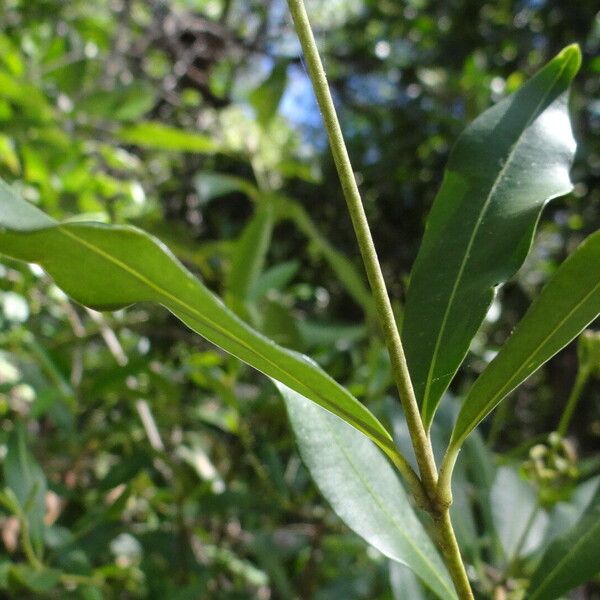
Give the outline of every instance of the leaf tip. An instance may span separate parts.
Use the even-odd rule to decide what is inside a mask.
[[[567,46],[558,54],[557,58],[566,65],[573,74],[577,73],[581,65],[582,59],[582,55],[580,47],[578,43],[574,43]]]

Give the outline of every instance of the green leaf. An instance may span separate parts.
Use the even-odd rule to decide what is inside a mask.
[[[203,205],[205,205],[212,200],[219,197],[236,192],[244,193],[250,198],[258,201],[259,192],[257,188],[249,181],[240,177],[227,174],[209,171],[202,171],[197,173],[194,179],[194,184],[200,200]]]
[[[301,455],[315,482],[338,516],[354,531],[386,556],[407,566],[440,598],[455,599],[456,595],[446,570],[434,546],[414,512],[406,494],[388,461],[367,438],[336,417],[323,410],[284,385],[277,384],[287,406],[289,417],[299,445]]]
[[[45,500],[47,485],[46,478],[41,468],[27,448],[26,432],[22,425],[18,424],[9,439],[7,446],[7,453],[4,463],[4,476],[7,487],[11,490],[18,501],[22,513],[28,521],[31,539],[39,554],[43,545],[44,527],[44,517],[46,509]]]
[[[597,492],[579,523],[569,531],[553,541],[544,554],[532,578],[528,595],[528,600],[552,600],[559,597],[571,589],[585,583],[600,572],[600,492]]]
[[[101,118],[124,121],[135,120],[141,117],[150,110],[155,103],[156,93],[151,85],[139,82],[125,86],[121,86],[108,90],[97,90],[79,101],[75,107],[78,112],[86,112]]]
[[[123,143],[152,149],[198,153],[203,154],[212,154],[218,152],[219,148],[215,141],[209,137],[201,134],[189,132],[157,122],[149,121],[121,128],[116,135],[117,139]]]
[[[263,126],[267,125],[273,118],[276,114],[287,82],[287,62],[281,62],[275,66],[267,79],[250,94],[249,98],[252,105],[256,112],[258,122]]]
[[[253,287],[263,270],[267,253],[270,245],[274,224],[274,214],[272,206],[269,202],[262,202],[245,227],[239,239],[237,240],[232,259],[232,266],[228,282],[228,292],[242,301],[247,300]]]
[[[62,289],[77,302],[99,310],[115,310],[137,302],[153,302],[161,304],[197,333],[267,375],[283,383],[336,414],[367,435],[388,452],[395,453],[395,448],[388,432],[372,413],[343,388],[304,356],[278,346],[243,322],[186,270],[160,242],[138,229],[127,226],[109,226],[98,223],[71,222],[57,223],[33,206],[19,198],[7,184],[0,183],[0,252],[17,259],[36,263],[43,267]]]
[[[45,568],[40,570],[37,570],[25,564],[17,564],[12,566],[9,572],[9,578],[18,585],[33,592],[40,594],[48,592],[57,586],[60,582],[61,572],[57,570]]]
[[[271,290],[283,290],[293,279],[296,275],[300,267],[300,262],[296,260],[292,260],[277,264],[264,271],[257,279],[252,286],[249,296],[250,300],[255,301],[261,298]]]
[[[282,196],[277,196],[277,210],[279,219],[287,219],[293,222],[301,233],[305,235],[309,241],[324,258],[352,298],[367,312],[371,312],[373,308],[373,302],[371,294],[365,284],[364,278],[349,259],[335,248],[319,230],[305,209],[295,200]]]
[[[580,51],[575,45],[565,49],[513,95],[500,102],[477,118],[460,136],[450,156],[443,182],[430,214],[421,247],[412,271],[405,310],[403,335],[409,367],[425,423],[429,427],[441,397],[462,362],[494,296],[494,287],[512,276],[522,264],[528,252],[540,212],[546,202],[571,190],[569,171],[576,146],[572,136],[567,107],[567,90],[580,65]]]
[[[451,442],[454,447],[459,447],[470,432],[499,402],[574,338],[592,321],[600,314],[600,231],[587,238],[569,258],[562,264],[527,312],[499,353],[479,377],[467,395],[456,422]]]

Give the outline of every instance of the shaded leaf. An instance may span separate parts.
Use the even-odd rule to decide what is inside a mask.
[[[361,273],[355,267],[351,260],[336,249],[319,230],[309,215],[299,203],[292,199],[278,195],[276,208],[280,219],[287,219],[293,222],[301,233],[305,235],[309,241],[324,258],[352,298],[367,312],[373,310],[373,302],[371,294],[365,284],[365,280]]]
[[[412,508],[406,493],[389,463],[367,438],[336,417],[323,410],[285,386],[278,384],[278,388],[283,396],[303,460],[320,490],[340,518],[354,531],[386,556],[407,566],[440,598],[456,598],[449,576],[436,550]]]
[[[39,553],[43,545],[45,505],[45,500],[47,485],[46,478],[41,468],[27,448],[26,433],[22,425],[18,424],[9,439],[7,446],[7,453],[4,463],[4,476],[6,484],[19,502],[20,510],[28,521],[31,539]]]
[[[228,281],[228,292],[242,301],[247,301],[252,288],[263,270],[267,253],[270,245],[274,224],[274,214],[270,202],[262,202],[245,227],[236,243],[232,258],[232,266]]]
[[[403,334],[410,371],[426,425],[430,424],[440,399],[463,360],[494,296],[494,286],[509,279],[522,264],[528,252],[540,212],[547,200],[571,191],[569,172],[575,149],[567,109],[567,90],[580,65],[580,50],[570,45],[514,94],[485,112],[470,125],[459,138],[450,156],[444,179],[429,216],[423,241],[412,271],[405,310]]]
[[[491,496],[490,501],[495,530],[500,540],[506,561],[510,563],[519,556],[523,556],[535,550],[542,543],[548,522],[547,514],[539,508],[537,493],[530,483],[521,478],[516,470],[505,466],[498,469],[490,492]]]
[[[33,592],[40,593],[48,592],[58,585],[60,581],[61,573],[59,570],[45,568],[40,570],[37,570],[25,564],[12,565],[9,574],[9,580],[20,586]]]
[[[235,192],[240,192],[245,194],[249,197],[256,200],[259,194],[257,188],[249,181],[240,177],[227,174],[209,171],[203,171],[196,174],[194,178],[194,185],[198,194],[200,201],[204,205],[216,198]]]
[[[264,126],[268,124],[276,114],[286,85],[287,77],[287,62],[280,62],[275,66],[267,79],[250,94],[249,98],[252,105],[256,112],[257,119],[260,124]]]
[[[144,83],[137,82],[126,86],[121,86],[108,90],[97,90],[79,101],[76,106],[76,110],[86,112],[104,119],[129,120],[134,120],[139,118],[149,111],[155,103],[156,93],[152,87]]]
[[[253,284],[250,291],[249,299],[253,301],[257,300],[264,296],[269,290],[282,290],[291,282],[297,273],[300,267],[300,262],[295,260],[280,263],[269,268],[262,273]]]
[[[209,137],[201,134],[189,132],[157,122],[149,121],[121,128],[116,135],[121,142],[146,148],[206,154],[211,154],[217,152],[219,148],[215,141]]]
[[[600,492],[596,492],[594,497],[582,518],[573,528],[553,541],[544,554],[532,578],[528,595],[528,600],[552,600],[559,597],[568,591],[588,581],[600,572]]]

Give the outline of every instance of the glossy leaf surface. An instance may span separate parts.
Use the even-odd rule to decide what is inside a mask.
[[[277,385],[286,403],[291,423],[295,433],[303,460],[321,492],[341,519],[353,530],[386,556],[407,566],[440,598],[456,599],[452,584],[440,557],[412,508],[405,492],[388,461],[368,439],[339,419],[282,385]]]
[[[451,442],[454,446],[459,446],[472,429],[506,396],[581,332],[586,326],[600,314],[600,232],[596,232],[581,244],[575,252],[563,263],[532,305],[498,354],[476,381],[466,397],[456,423]]]
[[[423,241],[411,275],[404,317],[403,337],[412,378],[426,425],[430,424],[441,397],[462,362],[494,296],[494,286],[505,281],[517,271],[526,257],[540,212],[547,200],[571,191],[569,172],[575,149],[567,108],[567,90],[580,65],[580,52],[575,45],[564,50],[515,93],[482,114],[460,136],[450,156],[443,182],[429,216]]]
[[[138,302],[153,302],[161,304],[197,333],[260,371],[281,382],[333,412],[370,437],[389,452],[394,450],[391,436],[376,418],[350,394],[307,358],[278,346],[240,320],[180,264],[160,242],[136,228],[79,222],[57,223],[33,206],[19,198],[9,186],[0,183],[0,252],[17,259],[39,264],[69,296],[80,303],[98,310],[114,310]]]

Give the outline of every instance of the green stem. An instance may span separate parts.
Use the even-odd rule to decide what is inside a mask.
[[[576,377],[575,382],[569,397],[564,411],[561,417],[557,430],[561,437],[565,437],[568,431],[568,428],[578,402],[591,374],[591,368],[580,368]]]
[[[436,488],[437,471],[430,442],[422,422],[413,389],[404,352],[384,279],[358,188],[348,154],[324,70],[306,11],[303,0],[287,0],[306,61],[307,66],[319,107],[321,111],[332,153],[373,295],[378,318],[390,357],[395,380],[406,417],[421,476],[426,489],[433,492]]]
[[[453,471],[457,460],[460,449],[460,446],[451,444],[447,449],[440,469],[438,483],[438,496],[443,504],[451,505],[452,501],[452,495],[451,484]]]
[[[26,558],[30,565],[36,570],[42,570],[44,566],[38,557],[33,547],[31,540],[28,521],[26,515],[19,516],[21,533],[21,545]]]
[[[438,539],[438,544],[460,600],[474,600],[474,596],[470,584],[461,556],[459,547],[451,521],[449,509],[445,508],[438,517],[434,517],[434,523],[435,529]]]
[[[459,596],[463,600],[473,600],[473,596],[449,515],[448,505],[439,504],[437,484],[438,474],[429,437],[423,424],[414,392],[401,340],[373,240],[326,77],[303,0],[287,0],[306,61],[309,74],[325,126],[334,160],[373,296],[377,315],[391,362],[393,373],[408,426],[420,473],[422,485],[427,495],[429,511],[432,515],[439,545]],[[403,475],[406,460],[402,459],[397,466]]]
[[[519,538],[511,557],[507,564],[505,575],[506,576],[510,575],[514,568],[524,547],[530,532],[534,524],[539,511],[539,503],[536,503],[525,525],[524,529]]]

